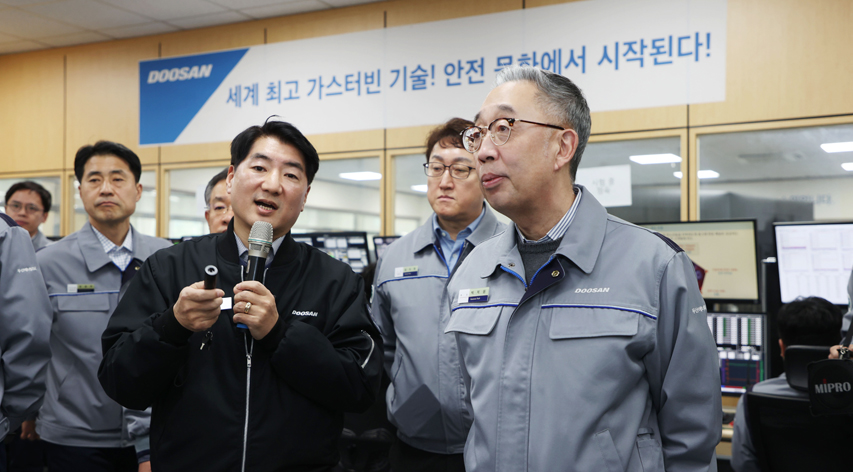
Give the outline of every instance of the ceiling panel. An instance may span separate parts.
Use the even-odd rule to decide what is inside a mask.
[[[86,29],[95,30],[107,28],[113,28],[149,22],[149,18],[93,0],[66,0],[58,3],[32,5],[21,7],[25,11]]]

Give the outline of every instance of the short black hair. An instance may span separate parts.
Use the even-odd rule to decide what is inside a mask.
[[[23,181],[14,184],[9,188],[5,195],[5,203],[8,204],[10,199],[17,191],[24,190],[29,190],[37,193],[41,199],[44,213],[48,213],[50,211],[52,203],[52,197],[49,191],[39,184],[33,181]]]
[[[437,143],[443,148],[454,147],[459,148],[464,150],[461,134],[462,131],[474,125],[471,121],[460,118],[453,118],[432,130],[427,138],[425,154],[427,163],[429,161],[434,147]]]
[[[85,165],[89,159],[95,156],[101,156],[112,155],[126,162],[134,176],[136,184],[138,183],[141,176],[141,165],[139,157],[133,151],[121,144],[105,140],[101,140],[92,145],[86,145],[78,149],[75,158],[74,165],[75,175],[79,183],[82,181]]]
[[[220,182],[226,179],[228,172],[228,168],[226,168],[214,175],[212,179],[208,183],[205,189],[204,193],[204,197],[205,205],[210,206],[210,200],[213,188]]]
[[[839,342],[843,315],[840,309],[825,299],[818,297],[808,297],[783,305],[777,316],[777,322],[780,339],[787,346],[796,345],[829,346],[835,345]]]
[[[268,119],[263,126],[251,126],[236,136],[231,144],[231,164],[236,169],[246,157],[257,139],[264,137],[273,137],[285,144],[291,145],[299,151],[303,158],[306,169],[306,175],[310,186],[319,167],[319,155],[313,146],[297,128],[288,122],[280,121],[275,121]]]

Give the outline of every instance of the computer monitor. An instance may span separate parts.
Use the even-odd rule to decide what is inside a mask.
[[[719,358],[722,393],[741,394],[745,392],[748,387],[766,379],[768,345],[766,316],[761,314],[725,313],[707,313],[707,319],[708,325],[716,341]]]
[[[760,297],[759,292],[758,263],[756,247],[756,222],[752,219],[747,220],[723,220],[663,223],[645,223],[641,225],[658,232],[669,238],[682,248],[694,264],[701,293],[706,300],[719,303],[725,302],[740,303],[757,303]]]
[[[295,241],[304,243],[315,247],[322,250],[331,256],[350,265],[354,272],[359,273],[370,263],[368,252],[368,241],[366,232],[323,232],[321,233],[294,233],[293,237]]]
[[[373,239],[375,251],[375,259],[377,262],[384,252],[387,247],[393,242],[402,236],[374,236]]]
[[[853,222],[811,222],[807,223],[776,223],[774,229],[781,298],[782,303],[788,303],[799,297],[817,296],[824,298],[837,305],[848,305],[847,285],[853,268]]]

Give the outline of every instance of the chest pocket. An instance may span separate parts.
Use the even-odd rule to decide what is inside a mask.
[[[553,310],[549,332],[549,337],[554,340],[602,337],[611,336],[624,336],[628,337],[636,335],[639,330],[640,313],[609,308],[568,307],[545,307]]]
[[[90,294],[83,294],[59,296],[57,302],[59,311],[64,312],[104,312],[109,311],[110,305],[110,294],[104,293],[92,293]]]
[[[484,336],[488,335],[494,330],[503,308],[511,308],[513,307],[493,306],[482,308],[461,308],[454,311],[448,324],[445,330],[446,334],[456,332],[466,334]]]

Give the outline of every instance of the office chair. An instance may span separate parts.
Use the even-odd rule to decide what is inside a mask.
[[[808,392],[808,372],[807,367],[809,363],[827,359],[829,352],[829,347],[797,345],[793,345],[786,348],[784,359],[784,366],[786,374],[786,378],[790,387],[803,392]]]
[[[798,398],[748,392],[746,399],[747,420],[761,470],[765,472],[790,472],[847,470],[851,463],[851,454],[853,442],[853,416],[835,416],[815,417],[811,415],[808,398]]]

